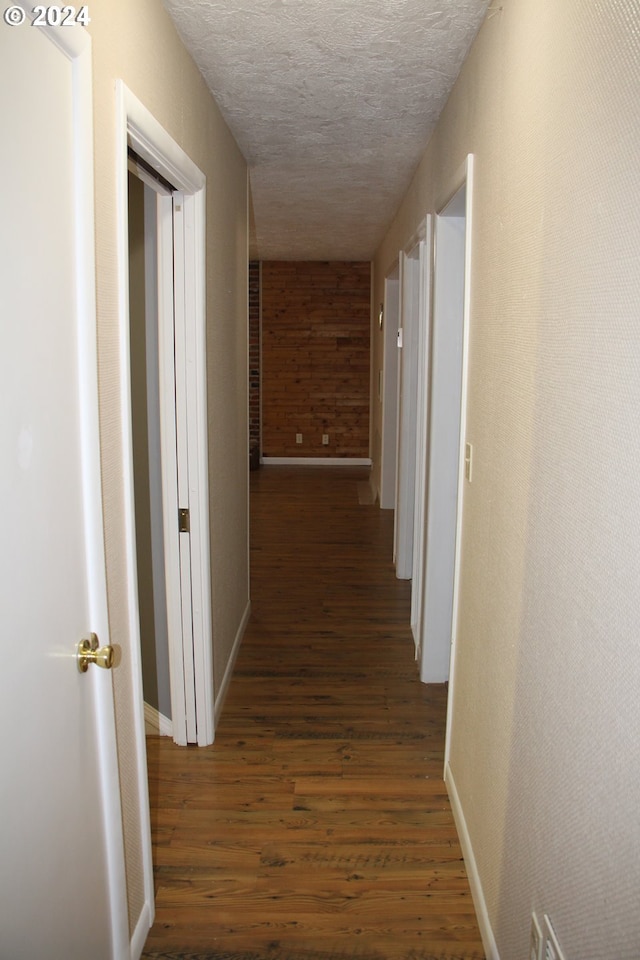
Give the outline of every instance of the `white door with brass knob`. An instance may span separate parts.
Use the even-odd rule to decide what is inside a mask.
[[[93,214],[90,41],[81,26],[44,31],[27,23],[13,25],[0,20],[0,174],[4,186],[0,231],[0,378],[1,520],[0,577],[0,624],[2,639],[0,678],[0,718],[3,734],[0,786],[0,956],[13,960],[119,960],[129,954],[123,852],[113,713],[112,670],[99,668],[112,662],[108,639],[97,424],[95,316],[93,286]],[[87,671],[80,671],[78,644],[87,637]]]

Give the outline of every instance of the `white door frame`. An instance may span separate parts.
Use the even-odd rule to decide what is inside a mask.
[[[394,515],[394,542],[393,555],[397,579],[411,579],[413,521],[415,464],[415,410],[417,367],[414,338],[415,330],[412,315],[412,289],[413,269],[407,254],[405,250],[400,254],[399,267],[399,321],[397,337],[398,357],[397,443],[396,452],[396,489]]]
[[[464,490],[469,338],[471,293],[473,182],[474,158],[470,153],[452,178],[436,207],[434,249],[430,436],[425,583],[421,678],[425,682],[449,681],[445,749],[445,771],[449,758],[452,708],[454,694]],[[446,422],[441,411],[445,405],[451,418],[451,379],[448,372],[445,382],[438,375],[445,364],[440,363],[444,352],[450,357],[459,356],[459,384],[456,388],[456,401],[459,405],[458,421],[459,427],[458,436],[454,437],[455,477],[453,526],[447,524],[446,536],[452,556],[443,581],[432,579],[442,573],[441,524],[443,511],[441,503],[437,502],[437,471],[441,470],[437,449],[433,447],[436,435]],[[443,238],[440,230],[443,220],[455,216],[454,206],[461,201],[464,188],[464,253],[462,302],[453,319],[438,299],[438,283],[446,249],[442,249]],[[429,605],[435,595],[440,602],[447,593],[450,598],[450,615],[440,616],[442,636],[434,637],[433,626],[429,623],[430,612]],[[437,543],[435,562],[432,558],[434,539]],[[438,644],[435,657],[429,645]],[[431,539],[435,527],[436,537]]]
[[[471,299],[471,285],[474,177],[474,154],[469,154],[459,174],[461,182],[458,191],[464,182],[466,191],[465,210],[464,300],[463,307],[460,437],[458,464],[458,478],[455,545],[455,560],[453,586],[452,628],[447,713],[444,759],[445,770],[449,760],[457,645],[463,515],[463,501],[466,465],[465,460],[465,451],[467,427],[468,378]]]
[[[425,240],[427,225],[426,218],[400,255],[400,325],[398,335],[400,352],[399,375],[398,428],[396,498],[394,524],[394,556],[396,567],[396,576],[400,579],[412,579],[413,573],[415,504],[416,500],[416,443],[417,435],[419,348],[420,328],[425,319],[420,314],[421,241]]]
[[[153,912],[153,887],[138,604],[129,343],[127,145],[184,194],[184,326],[180,334],[184,349],[188,435],[188,505],[190,513],[190,550],[192,581],[193,642],[190,666],[195,683],[197,741],[200,746],[214,741],[214,703],[209,540],[205,306],[205,176],[121,80],[116,82],[117,150],[118,297],[122,383],[121,397],[130,637],[135,690],[134,707],[141,826],[144,848],[144,876],[146,903]],[[172,272],[159,278],[160,369],[163,507],[165,514],[165,548],[174,740],[187,743],[180,579],[180,549],[177,517],[169,491],[177,489],[176,446],[167,440],[175,430],[175,401],[171,395],[174,373],[173,350],[174,301]],[[169,243],[173,271],[173,221],[166,216],[171,199],[160,196],[158,232],[160,267]]]
[[[170,217],[172,199],[159,196],[159,254],[161,273],[159,289],[161,423],[163,432],[163,494],[166,513],[165,534],[170,640],[178,635],[177,623],[182,623],[179,580],[173,573],[181,569],[179,535],[171,504],[176,502],[176,462],[174,450],[188,477],[188,506],[190,513],[190,542],[193,638],[192,663],[184,667],[190,644],[174,643],[171,653],[172,667],[181,681],[172,685],[172,712],[175,686],[176,716],[172,717],[175,741],[187,743],[183,677],[186,671],[194,677],[197,741],[200,746],[214,741],[214,704],[210,580],[206,374],[205,253],[205,176],[121,80],[117,85],[119,121],[118,126],[121,182],[118,199],[121,244],[126,226],[126,173],[128,144],[181,193],[181,255],[175,264],[176,286],[182,289],[182,308],[176,318],[179,347],[179,374],[184,390],[186,436],[175,437],[174,381],[175,377],[173,334],[174,311],[173,258],[173,231],[177,229],[176,216]],[[127,378],[123,378],[123,423],[129,496],[133,480],[130,433],[130,388]],[[120,285],[121,347],[128,368],[129,321],[126,271],[122,268]],[[135,573],[135,531],[132,524],[128,532],[132,569]],[[133,575],[130,585],[137,617],[137,589]],[[129,520],[133,518],[133,499],[129,505]],[[121,258],[126,265],[126,246]],[[168,269],[170,245],[172,268]]]
[[[419,322],[418,339],[418,370],[416,424],[416,459],[411,608],[411,626],[416,652],[416,661],[420,658],[422,636],[426,534],[425,529],[428,491],[427,482],[428,475],[431,332],[431,286],[433,250],[432,217],[427,215],[424,226],[424,239],[419,240],[419,292],[417,313]]]
[[[384,346],[383,361],[381,469],[380,490],[380,509],[394,509],[396,501],[398,377],[399,359],[397,341],[399,322],[400,297],[399,286],[399,263],[396,262],[384,281],[383,322],[383,342]]]

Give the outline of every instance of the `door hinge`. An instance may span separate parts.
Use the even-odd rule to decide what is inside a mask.
[[[178,513],[179,533],[190,533],[190,514],[188,508],[179,508]]]

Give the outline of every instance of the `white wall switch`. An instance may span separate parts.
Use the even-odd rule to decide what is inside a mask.
[[[296,444],[302,444],[303,440],[303,437],[301,433],[296,433]]]

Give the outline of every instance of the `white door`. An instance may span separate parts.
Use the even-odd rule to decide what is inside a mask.
[[[422,635],[421,680],[428,683],[439,683],[450,679],[451,654],[456,624],[456,597],[462,498],[461,451],[465,434],[466,400],[466,357],[467,353],[470,250],[467,207],[471,186],[466,180],[450,201],[436,216],[429,447],[429,466],[425,557],[424,612]]]
[[[399,350],[398,345],[398,337],[400,302],[399,279],[399,267],[397,263],[389,276],[385,278],[385,293],[383,319],[384,351],[383,390],[383,409],[380,502],[381,509],[396,509],[397,439]],[[393,557],[395,561],[395,542]]]
[[[43,30],[28,23],[18,26],[0,25],[0,115],[3,119],[0,170],[4,187],[0,233],[1,345],[0,356],[0,414],[2,533],[0,556],[0,617],[3,657],[0,673],[0,722],[3,733],[0,788],[0,956],[17,960],[49,957],[63,960],[116,960],[128,952],[123,854],[115,746],[111,671],[92,666],[81,675],[75,657],[78,640],[94,631],[108,644],[97,431],[93,253],[90,41],[80,26]]]
[[[425,549],[425,522],[427,502],[427,478],[429,439],[430,341],[429,307],[430,299],[431,226],[430,217],[426,218],[426,239],[419,242],[419,268],[417,300],[418,332],[418,364],[416,430],[415,498],[413,546],[411,610],[411,627],[418,659],[421,651]]]
[[[176,722],[176,733],[184,726],[186,730],[186,743],[198,743],[196,707],[196,686],[194,644],[190,515],[188,390],[189,374],[187,356],[186,322],[187,302],[187,275],[185,260],[185,233],[184,212],[185,196],[176,191],[172,196],[173,212],[173,241],[174,249],[173,272],[174,309],[173,338],[174,381],[171,397],[175,403],[175,413],[177,496],[175,502],[181,514],[181,521],[179,529],[179,557],[181,628],[182,647],[180,660],[184,697],[184,721]],[[175,515],[172,522],[176,523]]]
[[[399,383],[397,485],[394,540],[395,544],[394,554],[396,567],[396,576],[400,579],[413,579],[413,552],[416,464],[416,438],[419,328],[418,301],[420,272],[419,245],[401,257],[401,302],[400,311],[401,329]]]

